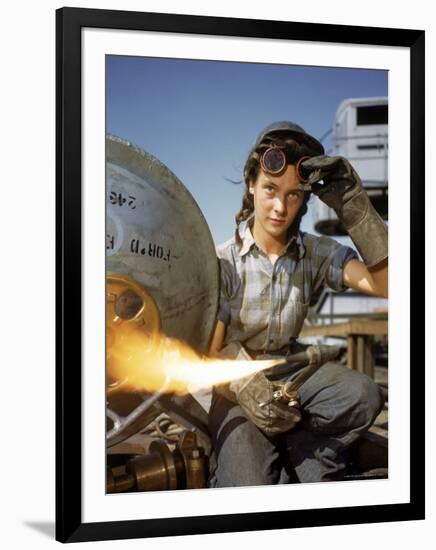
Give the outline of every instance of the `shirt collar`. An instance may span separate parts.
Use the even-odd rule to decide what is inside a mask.
[[[242,245],[239,252],[239,256],[241,257],[247,254],[253,246],[257,246],[251,230],[254,219],[254,214],[245,221],[240,224],[238,231],[239,231],[239,235],[242,241]],[[297,235],[291,236],[287,244],[286,253],[290,253],[292,249],[296,251],[298,260],[302,259],[306,250],[302,238],[301,231],[298,231]]]

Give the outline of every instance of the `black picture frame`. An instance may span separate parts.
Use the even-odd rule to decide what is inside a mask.
[[[424,242],[424,180],[425,31],[414,30],[227,18],[71,8],[63,8],[56,11],[56,163],[57,197],[56,201],[57,259],[57,303],[56,454],[56,539],[63,542],[107,540],[241,531],[279,529],[283,528],[385,522],[424,519],[424,317],[423,313]],[[81,176],[82,148],[81,130],[82,110],[81,100],[82,44],[81,29],[85,27],[260,38],[401,47],[410,49],[410,163],[411,223],[410,304],[411,318],[421,318],[420,323],[411,323],[410,338],[411,357],[410,384],[410,502],[398,504],[205,516],[82,523],[81,415],[82,307],[81,275],[82,271],[82,199]]]

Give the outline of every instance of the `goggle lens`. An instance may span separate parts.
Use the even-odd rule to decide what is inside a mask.
[[[286,156],[283,150],[276,148],[268,148],[263,154],[261,158],[261,163],[262,169],[266,172],[270,174],[277,174],[281,172],[284,168],[286,164]]]

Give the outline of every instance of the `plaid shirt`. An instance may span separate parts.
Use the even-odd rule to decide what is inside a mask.
[[[265,352],[278,350],[289,344],[292,339],[298,337],[307,313],[311,296],[324,284],[337,291],[345,290],[342,277],[343,269],[346,263],[357,256],[354,250],[326,237],[318,237],[301,231],[290,239],[285,252],[273,265],[267,256],[257,245],[252,235],[248,221],[239,227],[243,247],[239,247],[233,238],[217,247],[217,254],[219,259],[221,282],[220,305],[217,317],[227,325],[226,336],[224,345],[234,342],[240,342],[250,351]]]

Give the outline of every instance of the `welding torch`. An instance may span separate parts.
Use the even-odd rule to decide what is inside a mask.
[[[293,354],[286,357],[287,364],[291,364],[293,369],[297,364],[308,364],[294,379],[283,382],[275,382],[274,385],[278,388],[273,391],[271,399],[258,403],[260,407],[264,407],[275,401],[283,401],[287,402],[289,407],[299,406],[298,395],[298,391],[303,384],[324,364],[329,361],[336,359],[342,349],[338,346],[314,345],[309,347],[304,351]]]

